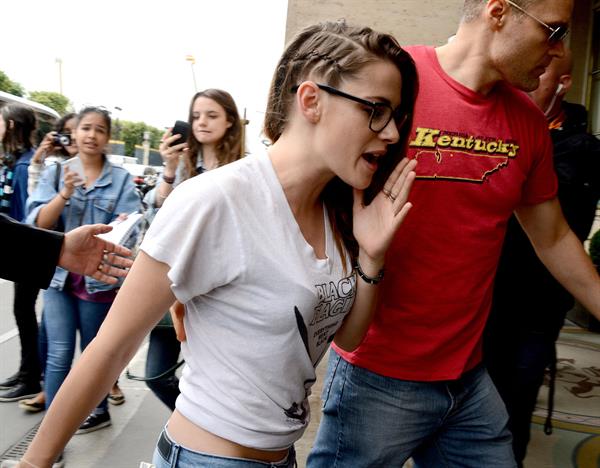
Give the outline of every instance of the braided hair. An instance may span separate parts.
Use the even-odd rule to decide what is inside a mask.
[[[402,76],[401,105],[409,112],[409,121],[399,129],[400,138],[398,143],[389,147],[387,156],[381,159],[371,184],[365,192],[365,203],[369,203],[382,188],[389,175],[405,154],[412,121],[412,112],[418,89],[418,83],[415,65],[408,53],[402,49],[393,36],[377,32],[367,27],[352,27],[342,20],[335,22],[324,22],[310,26],[301,31],[287,46],[276,68],[271,84],[263,130],[266,137],[275,143],[285,130],[294,102],[294,95],[291,90],[302,81],[318,77],[321,82],[336,87],[344,80],[357,76],[364,67],[381,60],[390,62],[397,67]],[[352,233],[352,211],[353,197],[351,187],[335,176],[323,190],[323,199],[331,221],[338,249],[347,251],[353,260],[358,254],[358,245]]]

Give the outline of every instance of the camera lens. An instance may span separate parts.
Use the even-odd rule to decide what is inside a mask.
[[[66,134],[55,134],[53,138],[53,144],[56,146],[69,146],[71,143],[71,139],[70,135]]]

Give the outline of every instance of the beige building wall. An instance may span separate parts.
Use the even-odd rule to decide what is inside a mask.
[[[461,14],[463,0],[288,0],[288,7],[286,37],[286,42],[298,31],[304,27],[320,21],[344,18],[350,23],[368,26],[379,31],[393,34],[401,44],[425,44],[438,45],[446,42],[447,38],[455,33]]]
[[[288,0],[286,42],[298,31],[308,25],[325,20],[334,20],[345,18],[349,23],[366,25],[380,31],[393,34],[402,45],[418,44],[441,45],[456,31],[461,15],[463,0]],[[574,55],[573,86],[566,100],[590,106],[590,62],[592,34],[592,0],[575,0],[571,33],[569,38]]]

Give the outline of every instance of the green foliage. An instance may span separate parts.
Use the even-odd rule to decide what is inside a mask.
[[[47,106],[53,109],[61,115],[63,115],[68,112],[70,105],[68,98],[63,95],[59,93],[48,91],[34,91],[30,93],[29,98],[31,100]]]
[[[23,97],[25,93],[24,88],[18,83],[11,80],[5,73],[0,70],[0,90],[14,95],[19,97]]]
[[[113,121],[113,127],[112,138],[124,141],[125,145],[125,155],[135,155],[135,145],[143,145],[143,140],[144,132],[147,131],[150,133],[150,146],[156,148],[158,146],[163,133],[162,131],[143,122],[135,122],[119,120],[119,121]]]
[[[598,267],[600,267],[600,230],[598,230],[591,238],[589,247],[589,251],[590,257],[593,263]]]

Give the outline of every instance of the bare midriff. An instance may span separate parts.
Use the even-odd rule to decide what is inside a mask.
[[[279,462],[286,458],[289,450],[287,449],[273,451],[256,449],[240,445],[211,433],[193,423],[175,409],[168,423],[168,433],[170,438],[178,444],[188,449],[209,454],[230,457],[243,458],[268,462]]]

